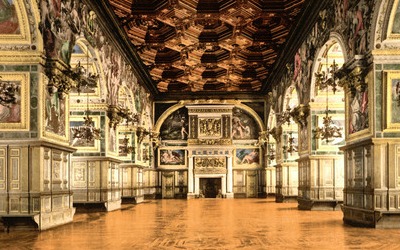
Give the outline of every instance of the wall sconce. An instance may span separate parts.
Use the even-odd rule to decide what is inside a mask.
[[[17,84],[13,84],[13,83],[9,81],[2,81],[0,76],[0,105],[7,106],[11,105],[16,103],[17,99],[16,95],[19,90],[19,86]]]

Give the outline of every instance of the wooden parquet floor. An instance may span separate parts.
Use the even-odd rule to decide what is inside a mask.
[[[209,250],[220,249],[400,249],[400,229],[381,229],[359,228],[344,225],[342,219],[342,211],[297,211],[297,203],[275,203],[273,199],[196,199],[194,200],[154,200],[136,205],[124,205],[122,210],[111,212],[81,213],[75,215],[72,223],[42,232],[32,231],[22,231],[0,232],[0,249],[106,249],[205,249]]]

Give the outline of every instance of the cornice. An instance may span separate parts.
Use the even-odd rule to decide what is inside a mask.
[[[292,28],[286,41],[284,47],[281,52],[273,68],[271,73],[262,85],[261,93],[266,93],[270,91],[275,84],[278,84],[277,79],[279,81],[283,76],[287,69],[286,64],[294,61],[294,57],[296,52],[305,40],[309,34],[312,28],[316,22],[318,18],[320,10],[327,6],[329,2],[328,0],[306,0],[305,7],[301,14],[296,23]]]
[[[157,96],[159,92],[149,74],[146,67],[141,60],[134,47],[128,38],[124,31],[122,31],[118,23],[117,18],[107,0],[103,0],[93,1],[85,0],[88,6],[94,11],[95,11],[100,21],[99,24],[103,31],[113,43],[116,48],[120,51],[122,56],[129,62],[139,82],[143,83],[153,96]]]

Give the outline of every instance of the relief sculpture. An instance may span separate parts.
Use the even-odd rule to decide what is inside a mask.
[[[213,136],[211,137],[221,136],[221,119],[207,118],[205,119],[199,119],[199,126],[200,124],[199,131],[200,132],[199,135],[202,136]]]
[[[226,173],[226,158],[224,157],[211,157],[203,158],[205,157],[201,157],[199,158],[195,158],[195,173],[199,174],[202,173]]]

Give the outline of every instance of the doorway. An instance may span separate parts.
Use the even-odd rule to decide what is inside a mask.
[[[200,196],[202,196],[205,198],[216,198],[221,196],[221,178],[200,178]]]

